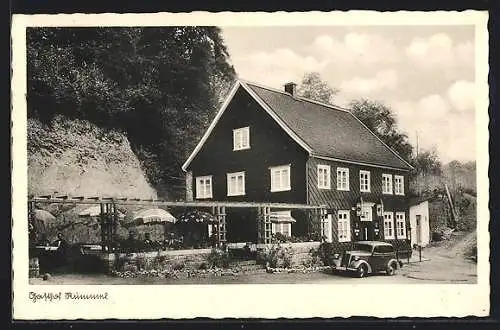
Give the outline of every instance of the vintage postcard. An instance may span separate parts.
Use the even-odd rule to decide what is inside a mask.
[[[12,71],[13,317],[20,320],[224,318],[292,318],[369,316],[386,317],[448,317],[485,316],[489,315],[488,106],[488,37],[486,12],[349,12],[255,13],[203,13],[14,15],[12,22]]]

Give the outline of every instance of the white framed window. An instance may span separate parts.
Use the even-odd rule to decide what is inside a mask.
[[[200,199],[205,198],[211,198],[213,197],[212,188],[212,176],[202,176],[200,177],[196,177],[196,198]]]
[[[370,192],[370,171],[360,170],[360,191],[363,192]]]
[[[318,188],[323,189],[330,189],[331,185],[331,183],[330,166],[326,165],[318,165],[317,168]]]
[[[403,212],[396,212],[396,238],[406,238],[406,230],[405,213]]]
[[[234,196],[245,195],[245,173],[244,171],[242,172],[228,173],[227,176],[227,195],[230,196]]]
[[[367,204],[363,204],[361,208],[360,220],[363,221],[372,221],[372,209],[374,204],[370,203],[365,203]]]
[[[344,168],[338,167],[337,170],[337,190],[348,191],[349,191],[349,170],[348,168]]]
[[[290,237],[291,235],[291,223],[287,223],[283,222],[284,223],[272,223],[272,234],[280,233],[281,234],[287,237]]]
[[[382,174],[382,193],[385,194],[393,194],[393,188],[392,179],[392,175],[390,174]]]
[[[235,129],[233,131],[233,151],[248,149],[250,148],[250,142],[249,127],[245,127],[241,128]]]
[[[383,216],[384,218],[384,238],[387,239],[394,239],[394,228],[393,213],[391,212],[384,212]]]
[[[292,189],[291,188],[290,169],[290,165],[284,165],[282,166],[270,167],[271,186],[270,188],[271,192],[287,191]]]
[[[341,242],[347,242],[351,240],[350,219],[350,212],[346,210],[339,210],[338,213],[338,241]]]
[[[394,193],[397,195],[404,195],[404,177],[399,175],[395,175],[394,178]]]

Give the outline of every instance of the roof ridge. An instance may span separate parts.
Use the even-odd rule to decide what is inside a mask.
[[[283,94],[291,97],[295,99],[301,100],[307,102],[313,103],[324,106],[331,109],[339,111],[350,112],[350,110],[336,105],[325,103],[311,99],[299,96],[294,96],[282,90],[264,85],[250,81],[245,79],[241,79],[239,78],[238,80],[243,82],[247,84],[253,85],[257,87],[265,89]]]
[[[299,96],[298,98],[304,101],[313,103],[324,106],[330,108],[334,110],[346,112],[351,112],[349,109],[341,107],[337,105],[330,104],[322,102],[307,98],[301,97]]]

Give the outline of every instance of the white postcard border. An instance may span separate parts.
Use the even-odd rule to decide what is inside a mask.
[[[474,11],[456,12],[403,12],[385,13],[361,11],[346,12],[262,13],[212,13],[98,14],[14,15],[12,22],[12,175],[13,305],[13,319],[143,319],[208,317],[273,318],[347,317],[356,316],[396,317],[400,316],[421,317],[443,316],[447,317],[484,316],[489,315],[489,240],[488,121],[488,56],[487,13]],[[135,26],[198,25],[235,26],[336,25],[444,25],[476,25],[476,79],[477,97],[476,101],[478,224],[478,284],[469,284],[349,285],[344,284],[244,285],[154,285],[106,286],[28,285],[27,187],[26,84],[26,27],[39,26]],[[57,292],[108,293],[109,300],[93,301],[30,302],[29,291]]]

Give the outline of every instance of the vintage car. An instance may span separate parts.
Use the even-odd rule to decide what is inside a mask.
[[[395,275],[402,265],[402,262],[397,259],[395,251],[393,247],[390,243],[375,241],[361,241],[353,243],[351,250],[346,251],[342,254],[335,254],[333,269],[335,271],[342,271],[353,272],[360,278],[364,277],[368,274],[383,271],[388,275]]]

